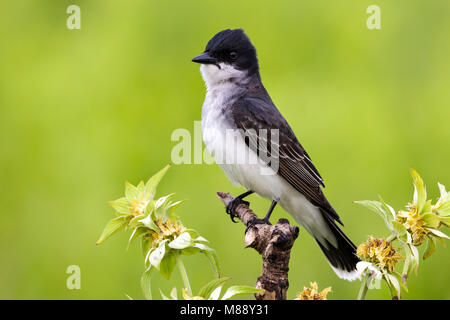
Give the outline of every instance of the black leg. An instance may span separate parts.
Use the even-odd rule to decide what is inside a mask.
[[[262,219],[266,222],[270,224],[269,220],[272,213],[274,209],[277,204],[277,201],[273,200],[269,209],[266,215],[266,216]]]
[[[239,204],[243,203],[247,205],[249,205],[249,202],[247,201],[243,201],[242,199],[255,192],[250,190],[234,198],[226,207],[226,211],[230,216],[231,220],[236,223],[235,219],[234,221],[235,214],[234,214],[236,209]]]
[[[245,231],[246,234],[248,230],[251,226],[258,224],[267,224],[271,225],[270,221],[269,220],[272,213],[274,209],[278,202],[274,200],[273,200],[269,209],[266,215],[263,219],[260,219],[258,218],[254,220],[249,224],[248,225]]]

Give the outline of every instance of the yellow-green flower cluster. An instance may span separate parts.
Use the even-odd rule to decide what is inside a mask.
[[[387,241],[383,238],[378,238],[369,237],[367,241],[359,245],[357,249],[357,256],[366,261],[370,262],[375,265],[381,270],[385,270],[391,273],[395,270],[395,266],[403,257],[399,254],[396,251],[392,245],[392,243]]]
[[[167,166],[151,177],[145,184],[142,180],[137,186],[127,182],[125,186],[125,196],[109,203],[115,209],[117,217],[109,221],[97,242],[98,245],[120,230],[125,229],[131,229],[132,233],[128,242],[128,246],[136,239],[140,238],[146,270],[141,280],[145,296],[150,298],[149,280],[154,269],[158,270],[160,274],[169,279],[176,264],[180,264],[179,255],[190,255],[201,252],[209,258],[216,274],[219,274],[219,265],[215,251],[208,246],[208,241],[202,237],[194,230],[185,228],[173,212],[183,201],[172,201],[174,194],[169,194],[158,199],[154,198],[157,186],[170,166]]]
[[[363,260],[356,265],[360,275],[366,275],[371,280],[385,278],[394,296],[400,297],[400,284],[405,285],[406,280],[413,270],[417,271],[420,259],[417,247],[421,245],[426,241],[427,247],[423,254],[423,259],[429,257],[436,249],[436,240],[450,239],[447,235],[438,229],[444,226],[450,227],[450,193],[439,183],[440,197],[434,206],[431,200],[427,199],[427,192],[423,181],[415,169],[410,169],[414,184],[414,190],[413,201],[406,206],[406,210],[401,210],[397,212],[389,205],[380,198],[380,201],[365,200],[356,202],[376,213],[383,219],[391,234],[387,239],[376,239],[371,237],[357,248],[357,255]],[[396,264],[403,258],[393,247],[391,241],[398,240],[405,256],[402,274],[395,271]]]
[[[418,212],[417,206],[411,203],[408,207],[409,211],[399,211],[397,215],[396,220],[403,224],[404,226],[411,235],[412,239],[412,244],[415,246],[419,246],[426,240],[426,236],[431,232],[426,228],[427,222],[423,218]]]
[[[434,238],[440,239],[449,237],[437,229],[450,225],[450,194],[446,191],[444,185],[438,184],[441,196],[434,206],[431,200],[427,200],[427,192],[423,181],[416,171],[411,170],[414,182],[414,193],[413,202],[408,204],[406,207],[407,210],[402,210],[397,213],[396,220],[403,225],[410,236],[412,245],[416,246],[420,246],[425,240],[434,241]]]
[[[327,300],[327,294],[331,291],[331,287],[328,287],[319,292],[318,285],[316,282],[311,282],[309,287],[304,287],[302,291],[301,292],[297,294],[297,296],[295,300]]]
[[[176,220],[172,221],[169,219],[165,222],[162,221],[162,217],[157,221],[154,222],[158,230],[149,229],[147,234],[143,235],[152,243],[152,247],[154,248],[158,247],[161,242],[165,240],[171,241],[182,234],[186,229],[181,223]]]

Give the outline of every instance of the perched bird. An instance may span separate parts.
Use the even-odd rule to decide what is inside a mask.
[[[253,193],[273,201],[264,219],[268,223],[271,214],[278,202],[302,226],[312,235],[327,258],[329,263],[338,276],[344,279],[351,280],[358,278],[356,265],[359,260],[356,255],[356,247],[337,225],[335,221],[342,223],[337,213],[327,200],[321,189],[324,185],[323,180],[289,125],[273,103],[261,80],[256,50],[242,29],[227,29],[216,34],[208,43],[203,53],[191,60],[200,64],[200,71],[207,87],[207,91],[202,110],[202,132],[205,145],[233,184],[243,186],[247,191],[236,198],[227,208],[227,212],[232,215],[237,205],[242,202],[249,203],[241,199]],[[228,135],[230,131],[238,134]],[[244,161],[237,161],[240,156]],[[268,154],[269,159],[264,154]]]

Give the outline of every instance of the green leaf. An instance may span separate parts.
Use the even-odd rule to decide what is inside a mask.
[[[203,286],[200,290],[198,294],[198,296],[200,296],[206,299],[210,296],[210,295],[217,287],[221,286],[227,281],[231,279],[230,277],[223,277],[225,278],[220,278],[214,279]]]
[[[147,252],[144,259],[144,263],[146,267],[149,267],[151,265],[149,261],[149,258],[151,254],[155,249],[156,248],[151,247]]]
[[[141,248],[143,256],[145,257],[150,249],[152,248],[152,241],[150,240],[146,237],[142,237],[141,240]]]
[[[206,299],[211,300],[219,300],[221,292],[223,286],[220,286],[218,287],[212,291],[208,298]]]
[[[196,243],[195,242],[194,247],[196,247],[202,250],[203,251],[208,251],[213,252],[214,250],[204,243]]]
[[[174,286],[170,293],[170,297],[174,300],[178,300],[177,292],[177,288],[175,287]]]
[[[186,200],[182,200],[175,202],[170,204],[170,205],[167,206],[167,210],[169,214],[173,213],[182,203],[186,202]]]
[[[363,275],[370,265],[372,265],[372,263],[371,262],[361,261],[357,263],[356,268],[359,275]]]
[[[181,250],[180,253],[183,255],[191,255],[196,254],[202,251],[200,250],[202,249],[200,249],[196,247],[188,247],[186,248]]]
[[[427,194],[426,193],[426,189],[423,181],[419,174],[412,168],[410,169],[413,180],[414,184],[414,203],[417,205],[419,214],[423,212],[422,211],[425,205],[426,201]]]
[[[146,229],[142,227],[136,227],[133,231],[129,239],[127,246],[127,249],[128,251],[129,247],[133,241],[146,232]]]
[[[170,200],[175,196],[175,193],[171,193],[156,200],[155,205],[155,209],[162,208],[166,209],[165,208],[166,206],[170,204]]]
[[[169,240],[163,240],[157,248],[150,254],[149,259],[150,264],[157,268],[159,271],[161,261],[162,261],[166,252],[165,243]]]
[[[407,242],[406,233],[407,235],[407,230],[405,226],[401,223],[395,220],[394,219],[391,223],[393,227],[393,231],[398,235],[396,236],[405,242]]]
[[[440,224],[440,217],[437,215],[433,213],[426,213],[422,215],[422,219],[426,222],[426,225],[425,226],[433,228],[438,228]]]
[[[194,242],[205,243],[209,243],[209,241],[201,236],[199,236],[194,239],[193,240]]]
[[[222,300],[227,300],[237,295],[246,294],[253,294],[255,293],[264,291],[264,289],[258,289],[253,287],[247,286],[233,286],[229,288],[228,288],[224,295],[223,294]]]
[[[183,282],[184,288],[186,291],[187,295],[192,297],[192,292],[189,280],[186,269],[182,260],[180,257],[180,255],[177,255],[176,258],[177,265]],[[183,296],[185,296],[185,295],[183,292]]]
[[[407,232],[406,235],[406,242],[407,244],[411,244],[412,242],[412,237],[410,232]]]
[[[142,194],[145,190],[145,183],[143,181],[139,181],[141,182],[137,185],[137,188],[140,194],[142,191]]]
[[[380,201],[387,214],[387,217],[393,216],[391,217],[394,219],[396,218],[396,214],[394,209],[381,198],[381,196],[379,196]]]
[[[214,273],[216,276],[216,277],[220,278],[221,271],[221,267],[216,253],[215,251],[211,249],[210,251],[202,251],[207,257],[209,260]]]
[[[396,277],[391,274],[387,273],[385,273],[385,278],[391,291],[392,296],[397,296],[399,299],[401,295],[401,292],[400,283]]]
[[[182,234],[178,236],[172,241],[168,244],[169,247],[173,249],[184,249],[188,247],[193,246],[193,242],[189,233],[187,232],[183,232]]]
[[[445,186],[439,183],[438,182],[438,187],[440,191],[440,199],[441,197],[444,201],[446,200],[450,200],[450,193],[447,193]]]
[[[125,193],[126,199],[130,202],[131,202],[135,199],[139,199],[139,191],[135,186],[128,182],[126,182],[125,185]]]
[[[167,171],[170,167],[170,165],[167,165],[161,170],[152,176],[147,182],[145,186],[145,194],[149,196],[150,199],[153,199],[155,194],[156,194],[156,190],[159,183]]]
[[[141,288],[143,292],[145,299],[150,300],[152,300],[151,285],[151,278],[154,268],[153,268],[150,266],[143,274],[141,277]]]
[[[450,216],[450,201],[448,200],[442,204],[441,205],[437,210],[437,213],[441,216],[446,217]]]
[[[410,273],[414,270],[415,270],[417,274],[417,270],[419,263],[419,254],[417,249],[414,245],[405,243],[401,241],[398,243],[403,247],[405,255],[405,262],[403,268],[402,274],[406,277],[409,277]]]
[[[192,229],[186,229],[185,232],[187,232],[191,235],[191,239],[192,237],[193,239],[199,237],[199,233],[196,231]]]
[[[441,243],[441,245],[445,247],[446,245],[445,240],[444,242],[444,238],[436,237],[437,238],[433,238],[435,239]]]
[[[153,200],[149,200],[149,202],[146,207],[144,213],[145,216],[149,215],[154,212],[155,206],[155,202]]]
[[[402,275],[398,272],[394,271],[394,272],[390,274],[396,277],[398,281],[405,290],[408,291],[408,288],[405,281],[403,281]]]
[[[443,224],[448,227],[450,227],[450,217],[441,217],[440,219],[442,224]]]
[[[153,219],[152,215],[149,215],[147,216],[141,220],[138,221],[143,224],[146,227],[150,229],[155,231],[159,231],[159,229],[154,222]]]
[[[126,296],[128,300],[135,300],[127,294],[125,293],[124,295]]]
[[[159,288],[160,294],[163,300],[172,300],[166,296],[161,289],[162,288]]]
[[[367,200],[364,200],[360,201],[355,201],[353,202],[363,206],[372,211],[376,213],[382,218],[389,230],[393,231],[393,228],[391,223],[392,219],[395,219],[395,217],[390,210],[386,210],[385,206],[380,202],[379,201]]]
[[[169,214],[167,207],[171,202],[172,199],[175,195],[175,193],[171,193],[171,194],[164,196],[160,198],[155,201],[155,206],[154,210],[156,219],[159,220],[159,218],[162,218],[164,222],[165,221],[170,218],[173,219],[173,214]]]
[[[411,252],[409,244],[408,244],[401,242],[400,243],[404,249],[405,255],[405,261],[403,267],[402,276],[403,274],[406,278],[409,277],[411,271],[412,259],[412,252]]]
[[[431,228],[425,228],[428,230],[432,233],[437,237],[439,238],[443,238],[450,239],[450,237],[449,237],[444,233],[438,230]]]
[[[427,245],[425,252],[424,251],[423,258],[424,260],[429,257],[430,255],[436,251],[436,241],[435,239],[431,237],[426,237],[428,238]]]
[[[427,200],[425,203],[425,204],[422,210],[423,213],[431,213],[432,211],[432,205],[431,200]]]
[[[133,227],[137,227],[141,222],[139,221],[141,220],[145,217],[144,214],[142,214],[137,216],[136,216],[132,218],[129,222],[129,226],[135,228]]]
[[[110,201],[109,204],[114,208],[117,213],[124,215],[130,213],[130,204],[128,200],[124,197],[113,201]]]
[[[126,226],[126,222],[125,217],[121,216],[120,216],[109,221],[103,231],[100,237],[96,243],[96,246],[100,244],[111,236],[115,233],[122,229]]]
[[[160,265],[159,270],[162,276],[169,280],[176,264],[176,258],[177,252],[173,250],[168,250],[164,257],[161,261]]]
[[[412,255],[411,256],[411,266],[412,270],[414,270],[417,275],[417,272],[419,264],[419,253],[417,247],[413,245],[409,245],[409,246],[411,250]]]

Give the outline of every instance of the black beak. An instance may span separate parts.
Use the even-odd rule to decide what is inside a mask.
[[[192,59],[192,62],[203,64],[216,64],[217,62],[217,61],[214,57],[210,56],[207,52],[205,52],[200,55]]]

